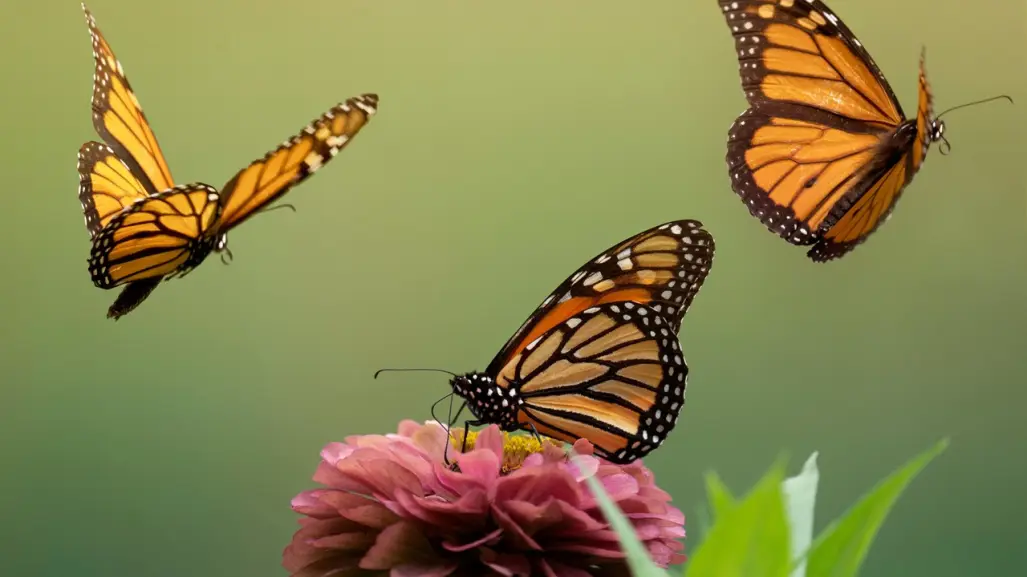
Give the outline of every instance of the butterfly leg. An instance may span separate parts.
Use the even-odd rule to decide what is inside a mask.
[[[534,424],[529,422],[528,424],[531,430],[532,435],[535,439],[535,440],[539,442],[540,446],[542,445],[543,441],[542,437],[538,432]]]

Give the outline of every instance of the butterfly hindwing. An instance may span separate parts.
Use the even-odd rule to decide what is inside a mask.
[[[98,142],[86,142],[80,149],[78,155],[78,171],[80,176],[79,197],[83,210],[87,229],[91,239],[119,212],[136,201],[147,196],[144,186],[128,167],[109,146]]]
[[[671,322],[651,305],[628,302],[600,304],[583,310],[554,327],[507,362],[494,379],[501,389],[516,387],[517,421],[521,428],[573,443],[578,438],[589,438],[600,455],[616,462],[631,462],[658,447],[675,425],[685,397],[688,369]]]
[[[673,332],[677,333],[683,316],[709,273],[715,249],[713,237],[697,220],[682,220],[663,224],[640,233],[599,254],[577,270],[551,293],[506,344],[489,366],[488,372],[493,372],[546,332],[584,310],[601,304],[623,302],[646,303],[666,318]]]
[[[729,131],[727,158],[732,187],[749,209],[767,228],[796,245],[810,244],[816,239],[811,237],[830,219],[840,217],[839,203],[848,198],[857,197],[866,186],[865,176],[873,163],[886,134],[838,128],[816,111],[804,113],[793,106],[764,106],[746,111],[739,117]]]
[[[93,282],[99,288],[109,289],[130,282],[184,275],[201,262],[211,250],[213,243],[210,233],[219,215],[219,196],[215,189],[201,182],[176,187],[137,201],[116,215],[94,238],[89,261],[89,267]]]
[[[153,194],[172,187],[173,183],[170,171],[154,134],[124,72],[123,68],[99,29],[92,14],[83,3],[83,8],[91,36],[95,68],[92,102],[94,129],[132,171],[148,193]]]
[[[355,136],[377,110],[378,96],[373,94],[366,94],[350,99],[334,107],[308,125],[296,136],[239,172],[221,190],[223,208],[219,230],[226,232],[284,195],[288,190],[308,177],[330,160]]]

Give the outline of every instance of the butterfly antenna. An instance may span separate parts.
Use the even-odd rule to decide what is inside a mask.
[[[373,378],[377,379],[378,375],[383,372],[410,372],[414,371],[431,372],[440,372],[455,377],[459,376],[457,374],[444,369],[428,368],[384,368],[375,372]]]
[[[230,264],[234,258],[233,254],[232,254],[231,250],[226,247],[220,252],[221,259],[223,264],[226,265]]]
[[[955,106],[948,109],[937,115],[934,119],[939,119],[946,114],[957,109],[973,106],[990,102],[1002,99],[1008,100],[1012,104],[1014,103],[1013,99],[1007,95],[1000,95],[984,99]]]

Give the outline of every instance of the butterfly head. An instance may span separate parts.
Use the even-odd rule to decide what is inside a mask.
[[[223,263],[228,265],[234,257],[231,251],[228,247],[228,238],[227,233],[221,232],[217,234],[213,247],[213,250],[220,255]]]
[[[936,118],[931,120],[928,130],[928,134],[931,142],[936,142],[941,140],[944,138],[945,122]]]
[[[519,400],[516,393],[516,388],[508,388],[500,387],[492,377],[485,373],[474,372],[453,377],[450,382],[452,388],[455,394],[465,400],[468,408],[476,419],[488,423],[497,424],[504,429],[513,425]]]

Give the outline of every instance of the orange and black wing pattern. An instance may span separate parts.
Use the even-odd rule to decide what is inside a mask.
[[[660,445],[674,427],[684,403],[688,369],[675,333],[668,318],[651,304],[628,302],[609,302],[590,307],[561,322],[510,360],[494,378],[501,397],[514,400],[516,427],[572,443],[579,438],[589,439],[599,455],[618,463],[626,463],[645,456]],[[501,394],[514,389],[516,394]]]
[[[292,188],[314,173],[345,147],[377,111],[378,97],[374,94],[366,94],[350,99],[334,107],[308,125],[297,135],[235,175],[221,190],[223,208],[218,232],[225,233],[278,199]]]
[[[867,230],[866,218],[881,220],[877,205],[888,204],[895,182],[908,183],[909,168],[898,166],[916,138],[889,84],[861,43],[837,16],[820,0],[718,0],[734,39],[742,86],[750,108],[736,119],[729,132],[727,162],[733,189],[763,225],[795,245],[815,245],[861,203],[875,206],[854,218],[862,224],[844,223],[837,232],[840,239]],[[809,251],[814,261],[821,248]]]
[[[172,187],[173,183],[170,171],[152,130],[135,95],[120,63],[99,29],[93,16],[83,3],[83,8],[92,40],[92,47],[95,64],[92,103],[94,129],[128,167],[150,195]]]
[[[879,153],[879,169],[868,174],[862,194],[853,202],[842,205],[843,211],[822,234],[820,238],[809,251],[809,257],[816,262],[824,262],[842,257],[866,240],[875,230],[889,218],[902,192],[923,164],[930,145],[934,119],[932,94],[926,77],[925,62],[922,54],[920,64],[917,118],[912,122],[906,122],[897,131]]]
[[[681,220],[663,224],[640,233],[610,248],[587,262],[556,288],[514,334],[485,371],[494,376],[528,347],[558,326],[567,322],[587,309],[610,303],[627,303],[645,304],[667,320],[667,329],[676,335],[684,315],[709,273],[715,250],[714,239],[698,220]]]
[[[148,194],[143,184],[109,146],[98,142],[86,142],[80,149],[78,155],[78,170],[80,178],[79,197],[84,214],[86,227],[92,239],[119,212],[139,199],[145,198]]]
[[[116,215],[94,238],[89,261],[89,268],[93,282],[99,288],[108,289],[131,282],[182,276],[200,263],[210,252],[214,242],[209,233],[216,222],[220,210],[218,193],[213,187],[198,183],[176,187],[137,201]]]

